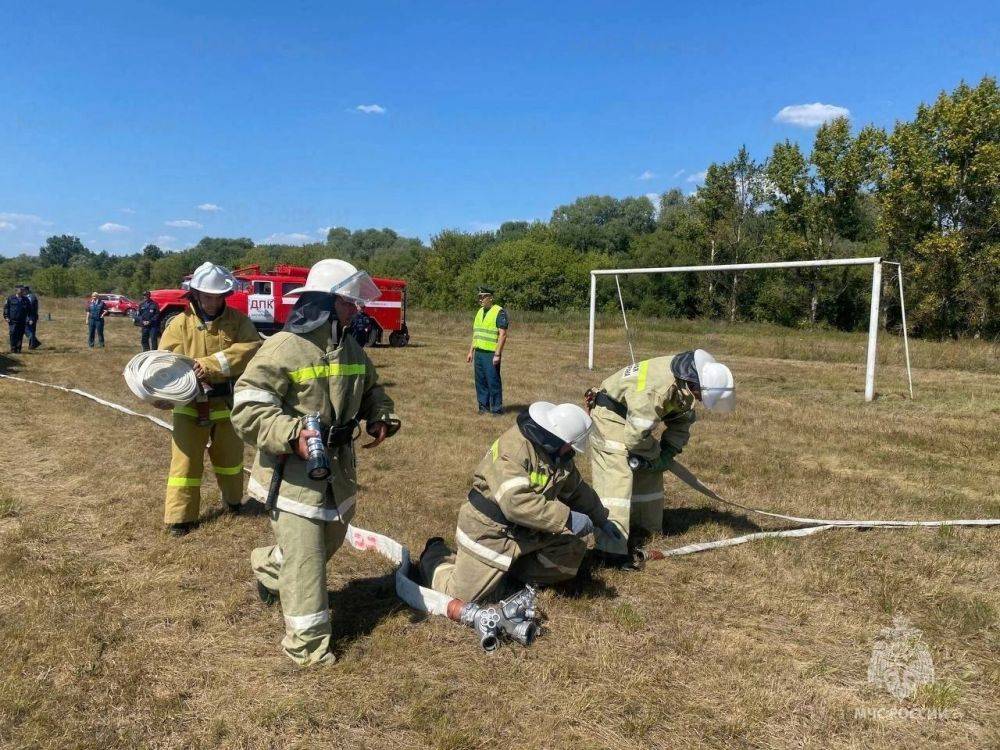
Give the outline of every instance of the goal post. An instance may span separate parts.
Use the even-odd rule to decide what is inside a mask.
[[[590,271],[590,312],[589,323],[588,368],[594,369],[594,357],[597,279],[601,276],[616,276],[661,273],[680,273],[714,271],[718,272],[775,269],[844,266],[872,266],[872,284],[866,362],[865,401],[874,400],[874,386],[882,279],[882,262],[898,265],[900,288],[902,291],[902,267],[897,263],[885,261],[880,257],[855,258],[710,265],[611,269],[595,269]],[[910,393],[912,399],[912,384],[906,328],[904,322],[903,331],[906,354],[907,373],[911,384]],[[901,292],[900,301],[902,314],[905,322],[905,305]]]

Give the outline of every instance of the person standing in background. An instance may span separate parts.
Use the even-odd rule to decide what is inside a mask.
[[[29,350],[33,350],[41,346],[41,342],[37,337],[36,333],[39,311],[39,302],[37,296],[31,291],[30,286],[26,285],[23,288],[29,305],[28,318],[26,322],[25,333],[28,339]]]
[[[86,316],[86,320],[88,327],[88,347],[93,348],[95,344],[95,335],[99,343],[97,345],[101,348],[105,347],[104,330],[104,319],[108,312],[105,302],[100,299],[98,292],[94,291],[91,296],[86,308],[87,312]]]
[[[159,332],[160,316],[159,306],[152,300],[150,291],[143,291],[143,299],[138,308],[136,315],[136,323],[141,329],[141,345],[142,351],[155,350],[158,346],[160,331]]]
[[[500,372],[502,352],[506,344],[509,322],[506,310],[493,302],[494,289],[480,285],[477,292],[477,298],[481,308],[474,317],[472,342],[467,357],[467,363],[473,363],[479,414],[490,413],[497,417],[503,413],[502,384]]]
[[[9,329],[10,353],[17,353],[21,351],[26,322],[29,312],[29,305],[22,286],[16,286],[15,294],[7,298],[4,306],[3,315],[8,324]]]

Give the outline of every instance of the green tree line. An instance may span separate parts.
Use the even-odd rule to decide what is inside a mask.
[[[142,289],[172,287],[205,259],[232,267],[258,264],[267,270],[279,263],[307,266],[324,257],[342,257],[377,275],[407,278],[412,304],[437,309],[471,305],[475,285],[492,284],[506,306],[531,310],[578,308],[586,304],[591,269],[879,256],[902,262],[905,273],[908,321],[915,335],[1000,337],[1000,91],[995,78],[985,77],[975,87],[964,84],[919,107],[912,120],[898,122],[890,132],[869,125],[855,131],[845,117],[820,126],[808,151],[786,139],[760,159],[741,147],[730,160],[709,165],[702,185],[690,196],[673,189],[654,201],[647,197],[586,196],[554,210],[549,221],[506,221],[498,230],[471,233],[447,229],[432,238],[429,245],[387,229],[330,229],[326,241],[303,246],[259,245],[246,238],[205,238],[187,250],[166,253],[152,244],[129,256],[90,251],[75,236],[51,236],[36,256],[23,255],[0,261],[0,288],[28,282],[42,295],[81,296],[95,290],[138,294]],[[792,326],[821,324],[851,331],[867,325],[870,274],[855,268],[836,268],[621,277],[622,294],[628,307],[650,315],[759,320]],[[886,282],[886,325],[899,326],[897,286]],[[599,306],[609,310],[618,307],[616,286],[607,280],[599,286]]]

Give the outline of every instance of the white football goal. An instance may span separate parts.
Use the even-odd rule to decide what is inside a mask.
[[[588,359],[588,369],[594,369],[594,355],[597,281],[600,276],[614,276],[618,290],[618,296],[626,329],[628,324],[618,278],[623,275],[702,272],[709,271],[719,272],[837,266],[872,266],[872,286],[867,347],[865,394],[865,401],[873,401],[875,393],[874,385],[882,283],[882,264],[897,266],[904,347],[910,398],[914,397],[906,325],[906,317],[903,290],[902,268],[900,264],[877,257],[858,258],[710,265],[646,268],[596,269],[591,271]]]

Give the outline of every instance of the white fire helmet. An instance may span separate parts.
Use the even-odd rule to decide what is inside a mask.
[[[593,424],[592,420],[582,408],[574,404],[567,403],[556,405],[548,402],[540,401],[531,404],[528,411],[531,418],[539,425],[572,446],[576,452],[582,453],[586,451]]]
[[[712,355],[701,349],[696,349],[694,353],[694,364],[698,375],[702,402],[707,409],[721,413],[727,413],[732,412],[735,406],[735,384],[733,376],[728,367],[716,361]]]
[[[236,280],[228,269],[206,261],[194,271],[188,285],[189,289],[215,295],[228,294],[236,288]]]
[[[309,292],[318,292],[335,294],[362,305],[381,297],[381,292],[368,274],[346,261],[338,259],[325,259],[318,262],[311,267],[304,285],[288,292],[288,296]]]

